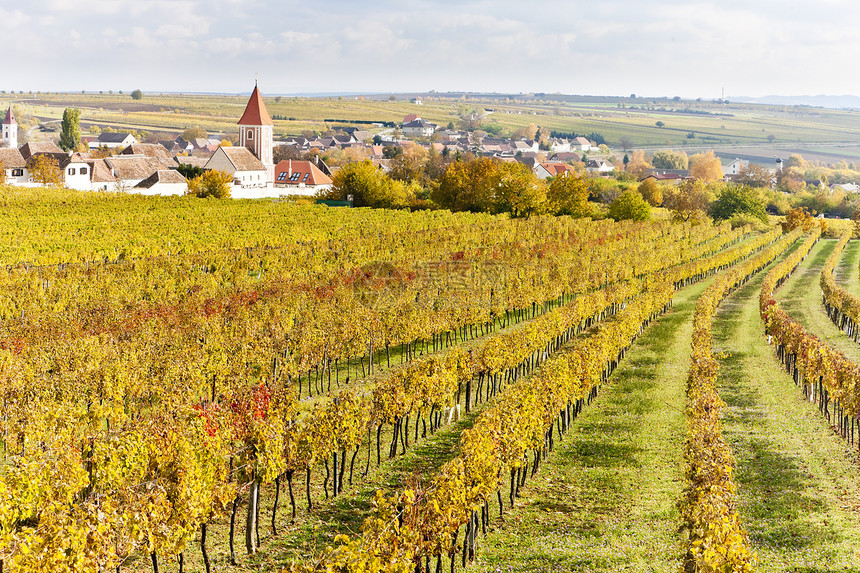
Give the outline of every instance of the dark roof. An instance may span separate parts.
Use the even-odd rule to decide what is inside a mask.
[[[243,114],[237,123],[240,125],[253,125],[257,126],[268,125],[274,125],[269,115],[264,102],[260,94],[256,84]]]
[[[98,138],[98,141],[104,143],[122,143],[125,139],[131,135],[130,133],[112,132],[107,133],[101,133]]]
[[[420,118],[403,124],[402,128],[435,128],[436,126]]]

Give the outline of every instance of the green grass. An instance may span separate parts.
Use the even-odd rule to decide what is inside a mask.
[[[728,405],[723,418],[725,437],[731,444],[738,462],[737,473],[739,511],[758,557],[757,572],[779,571],[812,572],[860,570],[860,476],[855,452],[828,425],[815,406],[804,401],[801,393],[776,359],[772,349],[766,343],[758,313],[758,298],[763,272],[737,291],[721,305],[714,329],[715,350],[728,353],[721,361],[719,392]],[[816,277],[812,290],[809,283],[835,244],[831,241],[820,243],[797,273],[784,287],[795,311],[812,306],[812,298],[819,296]],[[802,296],[809,290],[815,291],[808,301]],[[827,321],[823,311],[815,310]]]
[[[860,363],[860,345],[852,341],[830,321],[824,310],[819,282],[822,267],[836,245],[837,240],[823,239],[816,244],[795,272],[776,293],[776,297],[784,309],[791,317],[800,322],[809,333],[814,335],[831,347],[843,353],[855,363]]]
[[[860,240],[851,240],[846,246],[834,272],[835,280],[849,292],[855,296],[860,297]]]
[[[493,531],[485,538],[479,538],[478,558],[471,571],[677,571],[682,553],[676,532],[680,521],[676,507],[683,485],[683,443],[685,428],[685,384],[689,361],[694,302],[710,281],[706,281],[677,293],[674,309],[655,323],[637,340],[596,401],[584,410],[565,437],[523,489],[517,507],[493,523]]]

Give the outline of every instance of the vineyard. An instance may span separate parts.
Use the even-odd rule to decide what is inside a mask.
[[[555,217],[520,218],[441,211],[411,212],[293,205],[287,202],[213,201],[1,188],[0,238],[0,572],[145,571],[435,572],[450,571],[801,571],[860,570],[860,332],[860,242],[823,238],[818,224],[788,231],[656,221],[637,223]]]

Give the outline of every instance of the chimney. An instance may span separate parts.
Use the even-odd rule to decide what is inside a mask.
[[[288,176],[286,177],[290,178],[292,175],[291,160],[292,159],[288,160]]]

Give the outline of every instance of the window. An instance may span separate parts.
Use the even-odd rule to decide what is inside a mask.
[[[84,167],[80,169],[80,174],[82,175],[86,175],[88,172],[86,167]]]
[[[290,180],[294,182],[298,181],[301,175],[301,173],[300,172],[296,172],[294,173],[293,173],[290,179]]]
[[[22,177],[24,174],[24,170],[20,168],[16,169],[12,169],[12,176],[15,177]]]
[[[287,173],[287,172],[282,172],[278,174],[278,178],[276,179],[280,182],[282,182],[286,179]]]
[[[249,129],[248,128],[246,137],[249,139],[253,139],[254,137],[254,133],[252,129]]]
[[[76,173],[76,169],[74,168],[69,168],[68,173],[70,175],[75,175]]]
[[[308,178],[310,173],[308,172],[307,174],[306,172],[302,180],[303,182],[307,181]]]

